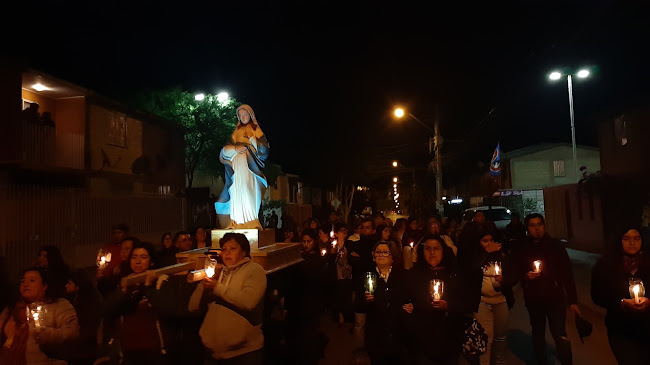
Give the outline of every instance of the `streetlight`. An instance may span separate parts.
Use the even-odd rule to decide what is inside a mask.
[[[394,177],[393,180],[394,183],[397,183],[398,182],[398,178],[396,177]]]
[[[572,139],[572,153],[574,169],[574,173],[575,179],[578,179],[578,175],[577,152],[575,134],[574,112],[573,103],[572,76],[571,74],[567,74],[568,93],[569,97],[570,119],[570,123]],[[577,77],[581,78],[585,78],[590,75],[590,71],[587,69],[581,69],[576,73]],[[554,81],[556,81],[560,79],[562,75],[560,71],[555,71],[549,74],[549,78]]]
[[[393,167],[398,167],[398,161],[393,161],[392,164]]]
[[[205,95],[202,93],[198,93],[200,94],[196,94],[194,97],[196,101],[203,101],[205,99]]]
[[[229,95],[227,92],[219,92],[221,93],[217,94],[217,101],[222,104],[228,101]]]
[[[429,125],[427,125],[409,111],[408,113],[401,108],[397,108],[393,111],[396,117],[400,118],[407,114],[412,118],[434,134],[433,140],[429,138],[429,152],[431,152],[431,145],[433,145],[435,153],[436,179],[436,208],[441,214],[442,202],[441,198],[442,194],[442,171],[441,150],[443,139],[440,134],[439,127],[438,109],[436,107],[436,116],[433,130]]]

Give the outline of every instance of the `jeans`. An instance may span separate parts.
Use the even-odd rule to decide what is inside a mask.
[[[365,330],[367,315],[366,313],[362,313],[354,312],[354,322],[353,333],[356,347],[363,347],[365,343]]]
[[[550,332],[555,342],[559,360],[562,365],[572,365],[572,355],[570,342],[567,337],[566,328],[566,308],[562,300],[555,300],[553,301],[527,303],[527,309],[529,313],[531,328],[532,326],[532,341],[538,365],[547,365],[548,361],[548,355],[546,349],[545,333],[546,331],[546,322],[548,318]]]
[[[491,359],[494,356],[494,363],[500,365],[505,364],[506,337],[508,324],[509,311],[507,303],[491,304],[482,301],[479,306],[478,312],[475,316],[477,320],[485,330],[488,336],[488,344],[486,353],[480,357],[480,365],[490,365]]]

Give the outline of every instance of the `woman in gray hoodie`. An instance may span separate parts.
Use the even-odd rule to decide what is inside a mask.
[[[194,311],[199,309],[201,302],[207,302],[208,309],[199,333],[204,344],[210,355],[205,364],[219,364],[226,360],[231,364],[262,364],[264,340],[262,331],[263,301],[267,283],[264,268],[250,260],[250,245],[244,234],[228,233],[219,241],[223,263],[216,271],[213,277],[204,279],[190,299],[189,310]]]

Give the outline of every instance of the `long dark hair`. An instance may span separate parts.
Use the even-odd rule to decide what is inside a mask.
[[[130,274],[133,272],[131,268],[131,257],[133,256],[133,252],[137,249],[145,249],[150,256],[150,268],[156,267],[156,259],[154,246],[148,242],[142,242],[138,241],[135,242],[127,260],[128,273],[124,274]]]
[[[435,240],[439,242],[443,250],[443,257],[438,267],[451,268],[454,264],[454,255],[453,251],[439,235],[426,235],[419,240],[417,247],[417,255],[418,259],[416,265],[428,268],[433,268],[429,264],[424,258],[424,248],[426,241],[431,240]]]
[[[640,252],[645,252],[646,254],[649,249],[647,246],[647,240],[642,229],[635,225],[628,225],[618,231],[612,244],[613,248],[612,254],[613,252],[617,256],[622,256],[623,254],[622,242],[622,238],[628,231],[632,230],[636,230],[640,234],[642,242]]]
[[[320,251],[320,243],[319,230],[317,229],[308,229],[304,231],[303,231],[300,238],[300,242],[302,242],[302,237],[306,235],[312,238],[313,242],[313,247],[311,251],[309,252],[320,254],[319,249]]]
[[[45,269],[50,272],[55,273],[67,273],[67,266],[64,261],[63,257],[60,251],[56,246],[51,245],[47,245],[40,248],[39,254],[44,251],[47,253],[48,267],[43,269]]]

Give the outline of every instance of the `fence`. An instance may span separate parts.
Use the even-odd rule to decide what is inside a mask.
[[[77,189],[36,186],[10,185],[0,187],[0,247],[8,259],[10,275],[15,279],[21,270],[34,263],[39,247],[46,245],[54,245],[60,248],[68,264],[73,267],[93,266],[97,250],[110,239],[112,224],[123,222],[129,224],[134,235],[144,240],[156,242],[164,231],[176,231],[184,228],[184,215],[185,203],[183,198],[152,194],[100,195]]]
[[[25,123],[22,126],[22,157],[24,161],[51,166],[78,169],[84,169],[84,136],[81,134],[74,134],[58,132],[56,128]]]

